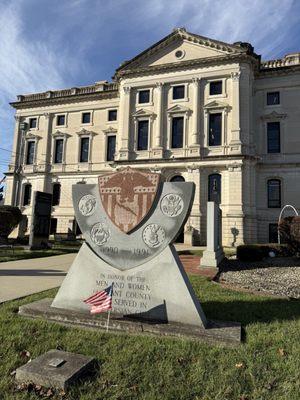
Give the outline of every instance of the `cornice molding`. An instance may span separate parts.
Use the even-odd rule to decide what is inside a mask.
[[[49,106],[63,104],[82,102],[90,101],[95,100],[101,100],[115,98],[119,97],[119,90],[110,90],[112,91],[95,92],[93,93],[72,95],[50,98],[45,98],[30,100],[26,100],[9,103],[13,108],[18,109],[24,109],[29,108]]]
[[[128,69],[128,67],[135,68],[149,57],[163,49],[176,41],[181,42],[185,40],[186,41],[213,49],[217,51],[226,53],[227,56],[231,54],[244,54],[248,53],[249,49],[242,47],[237,44],[231,44],[212,39],[188,32],[187,32],[185,28],[176,28],[173,32],[162,39],[136,56],[132,59],[121,64],[121,65],[116,71],[116,76],[122,74],[121,72]],[[253,57],[258,57],[253,53]]]
[[[178,70],[184,70],[197,67],[208,66],[214,66],[221,65],[225,63],[237,61],[238,62],[244,62],[254,64],[258,68],[259,63],[258,59],[245,53],[239,54],[227,54],[223,56],[211,57],[200,59],[196,59],[178,62],[143,67],[139,67],[121,70],[114,75],[118,79],[128,77],[150,75],[154,73],[164,73],[173,71]]]

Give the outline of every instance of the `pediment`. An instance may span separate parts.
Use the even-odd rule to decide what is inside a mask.
[[[80,131],[76,132],[78,134],[76,135],[83,136],[92,136],[96,135],[96,133],[92,131],[89,131],[84,128],[83,127]]]
[[[271,111],[273,112],[266,114],[262,116],[261,115],[261,119],[266,120],[274,120],[285,119],[287,116],[287,114],[279,113],[275,111]]]
[[[58,130],[57,130],[51,134],[53,135],[51,136],[56,137],[69,137],[70,135],[65,132]]]
[[[187,107],[185,107],[179,104],[173,106],[168,109],[167,108],[167,113],[171,114],[172,113],[186,113],[192,111]]]
[[[28,140],[32,139],[37,140],[41,139],[42,137],[35,133],[29,131],[29,132],[26,133],[25,138]]]
[[[205,110],[216,109],[227,109],[227,110],[231,108],[231,107],[228,103],[216,100],[210,102],[203,106]]]
[[[106,134],[114,133],[117,133],[117,129],[114,127],[110,126],[106,129],[102,131]]]
[[[165,64],[169,64],[178,63],[205,58],[223,57],[229,55],[247,53],[248,49],[237,44],[230,44],[211,39],[198,35],[187,32],[184,28],[177,28],[173,32],[138,55],[131,60],[125,62],[117,69],[116,73],[126,70],[132,70],[149,66],[149,67],[153,67]],[[181,52],[181,56],[178,57],[178,52]]]
[[[138,109],[136,112],[132,113],[132,115],[134,118],[147,117],[154,117],[155,115],[154,113],[148,110],[142,109]]]

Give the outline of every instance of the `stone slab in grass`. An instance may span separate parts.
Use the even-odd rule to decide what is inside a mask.
[[[44,354],[43,354],[30,362],[20,367],[16,371],[16,380],[21,383],[27,383],[31,382],[37,385],[54,388],[66,390],[77,381],[87,375],[92,371],[94,364],[94,359],[83,355],[57,350],[51,350]]]
[[[131,318],[112,313],[110,317],[109,332],[123,332],[144,335],[154,335],[172,337],[185,338],[193,340],[200,340],[215,344],[238,345],[241,341],[241,324],[234,322],[208,321],[207,328],[171,322],[167,323],[151,321],[147,321],[137,318]],[[107,313],[92,315],[88,312],[81,312],[55,308],[51,306],[53,299],[46,298],[29,304],[24,305],[19,308],[19,315],[31,318],[42,318],[54,322],[87,328],[93,328],[99,330],[106,330],[107,324]]]

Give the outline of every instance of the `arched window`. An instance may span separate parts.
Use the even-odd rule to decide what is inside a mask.
[[[52,205],[55,206],[59,205],[60,201],[61,189],[61,185],[58,183],[54,183],[53,186],[53,190]]]
[[[213,201],[218,204],[222,203],[221,202],[221,175],[219,174],[210,174],[208,178],[208,201]]]
[[[271,179],[267,182],[268,202],[268,208],[281,208],[281,181],[278,179]]]
[[[184,176],[183,178],[181,175],[176,175],[174,176],[170,179],[170,182],[185,182]]]
[[[32,185],[30,184],[25,184],[24,188],[23,205],[24,206],[26,206],[30,205],[31,201]]]

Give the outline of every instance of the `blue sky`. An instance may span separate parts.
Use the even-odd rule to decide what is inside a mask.
[[[7,104],[19,94],[90,84],[103,79],[109,80],[120,63],[131,58],[172,31],[174,27],[185,27],[188,31],[227,42],[242,41],[251,42],[258,54],[262,54],[263,59],[277,58],[291,52],[300,51],[300,0],[293,0],[149,0],[0,0],[0,147],[10,150],[12,146],[14,122],[14,110]],[[10,156],[9,152],[0,150],[0,177],[6,169]]]

